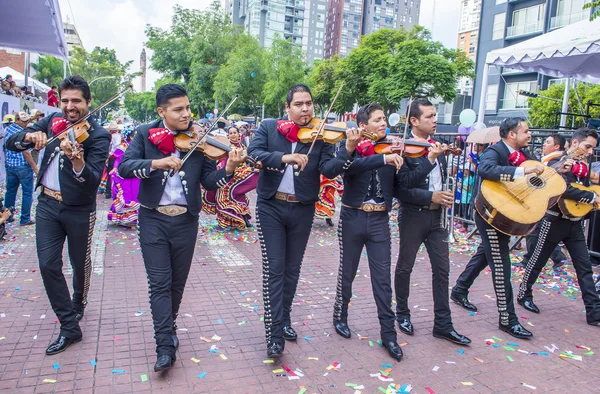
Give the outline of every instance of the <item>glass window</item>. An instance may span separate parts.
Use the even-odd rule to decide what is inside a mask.
[[[534,6],[514,11],[513,16],[512,25],[507,33],[507,36],[513,36],[532,33],[542,31],[543,27],[545,4],[541,4]]]
[[[496,40],[505,38],[504,37],[504,33],[505,25],[506,13],[499,13],[494,16],[494,22],[493,27],[492,40]]]
[[[497,5],[501,4],[506,3],[507,0],[496,0],[496,5]]]
[[[494,110],[494,112],[497,108],[498,90],[498,84],[490,84],[487,89],[485,109],[488,110]]]
[[[507,109],[529,108],[528,102],[526,96],[521,96],[517,95],[518,90],[523,90],[531,92],[537,92],[537,81],[524,81],[520,82],[512,82],[505,85],[504,97],[501,108]]]

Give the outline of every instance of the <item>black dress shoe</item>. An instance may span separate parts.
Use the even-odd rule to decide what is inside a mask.
[[[521,324],[518,323],[512,326],[506,326],[500,325],[499,328],[503,331],[516,338],[523,339],[529,339],[533,337],[533,334],[524,328]]]
[[[351,331],[348,326],[347,323],[340,321],[334,321],[333,323],[336,333],[337,333],[341,336],[347,339],[351,338]]]
[[[175,359],[169,355],[159,355],[155,364],[154,369],[155,372],[164,371],[169,369],[173,366]]]
[[[79,310],[81,311],[76,311],[76,316],[75,316],[77,321],[79,321],[83,318],[84,314],[84,310]]]
[[[396,341],[390,341],[388,342],[383,344],[386,349],[387,349],[390,356],[398,361],[401,361],[403,354],[401,347],[398,345]]]
[[[179,341],[177,335],[175,334],[170,335],[172,336],[173,342],[175,349],[178,349],[179,345]]]
[[[269,344],[268,345],[267,352],[267,356],[270,358],[279,358],[282,356],[284,348],[284,342],[273,342]]]
[[[335,226],[334,225],[333,221],[331,220],[333,219],[327,218],[326,221],[327,225],[331,227]]]
[[[57,340],[50,344],[46,350],[46,355],[52,355],[60,353],[66,350],[69,346],[82,340],[81,336],[77,338],[68,338],[64,336],[60,335]]]
[[[464,297],[453,293],[452,292],[450,297],[452,301],[453,301],[465,309],[471,311],[477,311],[477,307],[468,300],[468,297],[464,296]]]
[[[458,333],[454,330],[447,332],[438,332],[434,331],[433,334],[434,337],[447,340],[454,343],[461,345],[467,345],[471,343],[471,341],[469,338]]]
[[[536,306],[532,300],[520,299],[518,299],[518,304],[522,306],[527,310],[531,312],[539,314],[540,313],[540,309]]]
[[[414,333],[414,329],[412,324],[409,319],[403,319],[398,322],[399,327],[402,332],[408,335],[413,335]]]
[[[294,341],[297,340],[297,334],[293,328],[291,326],[287,325],[285,326],[284,326],[282,330],[283,332],[283,338],[286,340]]]

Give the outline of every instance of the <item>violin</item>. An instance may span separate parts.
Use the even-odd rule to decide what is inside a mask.
[[[174,138],[175,148],[181,152],[188,152],[195,146],[196,146],[195,150],[201,151],[207,157],[212,160],[220,160],[233,149],[230,145],[229,139],[224,136],[206,136],[199,145],[197,143],[201,136],[202,132],[201,126],[193,122],[191,126],[188,130],[178,133]],[[262,163],[258,161],[254,158],[249,156],[246,160],[246,163],[252,167],[258,169],[262,168]]]
[[[60,140],[68,139],[72,145],[72,151],[70,159],[81,158],[81,154],[83,150],[80,144],[82,144],[89,136],[88,130],[90,130],[91,126],[87,120],[83,120],[73,125],[67,130],[66,134],[60,134],[56,137]]]
[[[341,122],[325,123],[323,130],[317,137],[319,127],[323,121],[318,118],[314,118],[306,125],[301,127],[298,133],[298,138],[301,143],[310,143],[316,138],[330,144],[334,144],[344,139],[346,131],[348,127],[345,122]],[[378,139],[377,135],[363,130],[363,136],[373,141]]]
[[[410,139],[404,141],[400,140],[396,140],[386,139],[376,142],[374,148],[376,153],[381,154],[402,153],[403,156],[414,158],[424,155],[431,146],[431,144],[424,139],[418,138]]]

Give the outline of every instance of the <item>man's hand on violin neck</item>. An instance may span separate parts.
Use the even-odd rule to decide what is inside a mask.
[[[81,144],[77,143],[73,144],[72,142],[67,139],[61,139],[60,147],[66,157],[72,162],[74,170],[79,173],[83,168],[85,163],[83,157],[83,150]]]
[[[237,149],[233,148],[229,153],[228,158],[226,165],[226,175],[232,175],[236,168],[240,166],[240,164],[244,163],[247,157],[247,155],[243,149]]]
[[[346,149],[349,154],[352,154],[356,148],[358,144],[362,138],[362,129],[356,128],[349,128],[346,132]]]
[[[35,150],[39,150],[43,149],[46,145],[47,141],[47,136],[44,132],[40,131],[36,132],[30,132],[25,135],[24,141],[26,142],[30,142],[35,144]]]
[[[173,156],[169,156],[161,159],[152,160],[151,169],[155,169],[168,170],[178,171],[181,167],[183,163],[179,158]]]
[[[444,150],[442,146],[439,142],[436,142],[431,144],[431,148],[429,150],[428,158],[432,164],[433,163],[434,163],[438,156],[439,157],[443,152],[444,154]]]
[[[398,170],[403,166],[404,161],[401,155],[394,153],[392,154],[386,154],[385,156],[386,164],[389,165],[395,166]]]
[[[300,171],[303,171],[305,167],[308,162],[308,156],[304,154],[295,153],[293,154],[286,154],[282,156],[282,163],[287,164],[294,164],[298,165]]]

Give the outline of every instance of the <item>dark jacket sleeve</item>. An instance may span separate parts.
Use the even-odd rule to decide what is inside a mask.
[[[398,180],[400,186],[409,189],[417,187],[419,184],[423,183],[429,174],[436,166],[428,160],[426,160],[420,165],[415,168],[411,169],[406,162],[402,166],[399,173],[396,177]]]
[[[408,189],[401,186],[395,189],[395,197],[399,199],[400,201],[405,202],[412,204],[419,205],[430,205],[432,202],[432,197],[434,192],[424,189],[418,188],[414,188]]]
[[[342,140],[341,146],[336,155],[328,161],[322,165],[320,169],[322,174],[329,179],[333,179],[337,176],[345,172],[349,167],[355,159],[356,155],[356,151],[351,155],[349,155],[345,147],[345,144]],[[332,150],[334,149],[334,145],[330,145]],[[325,148],[328,144],[323,147]]]
[[[51,119],[51,116],[47,116],[34,124],[25,128],[21,131],[17,133],[10,136],[6,141],[6,149],[19,152],[27,150],[34,147],[34,144],[30,142],[23,142],[24,139],[27,133],[41,131],[48,134],[49,123]]]
[[[206,190],[211,191],[215,190],[224,186],[233,178],[233,173],[229,176],[226,175],[226,166],[216,171],[216,166],[217,162],[206,157],[205,158],[202,164],[202,170],[201,174],[200,181],[202,185]]]
[[[79,177],[72,173],[83,190],[96,190],[103,174],[104,166],[109,154],[110,134],[103,129],[99,128],[98,132],[102,134],[96,138],[92,142],[86,149],[85,165]]]
[[[562,194],[562,198],[588,204],[591,204],[595,198],[595,193],[591,191],[587,191],[578,189],[572,186],[571,183],[575,183],[576,179],[574,175],[570,173],[560,174],[567,183],[567,190]],[[548,161],[548,166],[552,166],[560,160],[560,158],[556,158]]]
[[[118,168],[119,175],[123,178],[133,178],[135,177],[141,179],[150,177],[152,159],[146,159],[145,156],[144,140],[146,134],[140,130],[136,134],[134,138],[126,150],[122,160]]]
[[[334,155],[335,151],[335,145],[331,144],[324,143],[320,153],[319,172],[324,176],[329,179],[333,179],[340,174],[335,172],[331,163],[338,157]]]
[[[248,154],[263,164],[263,168],[273,168],[281,170],[285,169],[285,164],[281,162],[284,152],[268,152],[268,131],[267,126],[270,122],[266,121],[260,124],[260,126],[248,147]]]
[[[482,155],[480,163],[478,167],[478,174],[482,180],[501,181],[513,181],[516,169],[514,166],[500,166],[500,155],[493,149],[488,148]]]

